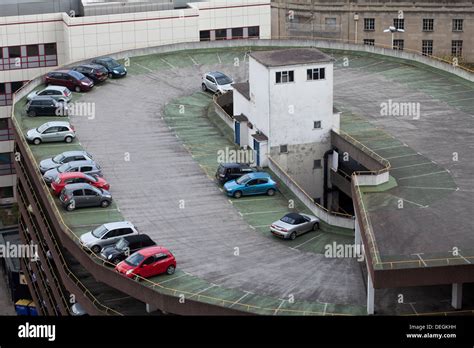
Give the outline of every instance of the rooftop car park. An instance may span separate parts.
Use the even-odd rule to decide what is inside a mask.
[[[233,146],[226,127],[213,111],[211,94],[200,92],[202,74],[208,71],[223,70],[237,81],[245,81],[247,48],[189,51],[131,58],[127,79],[109,81],[85,95],[75,93],[75,100],[97,104],[97,116],[93,119],[71,115],[71,122],[76,128],[78,139],[72,143],[43,144],[30,147],[36,162],[67,150],[87,150],[96,158],[112,188],[114,203],[106,209],[93,208],[64,213],[56,199],[59,214],[76,237],[102,223],[126,219],[131,221],[158,243],[170,249],[178,260],[175,275],[154,277],[139,284],[177,297],[181,294],[196,300],[258,314],[364,314],[365,291],[361,268],[355,259],[328,259],[323,256],[324,246],[333,242],[342,243],[353,241],[353,232],[321,223],[321,230],[308,233],[291,242],[271,236],[269,225],[290,211],[310,213],[274,174],[280,191],[273,197],[256,196],[237,199],[225,197],[214,180],[218,150]],[[379,119],[367,119],[376,91],[378,100],[409,98],[413,91],[421,94],[435,106],[421,116],[450,115],[450,120],[461,115],[456,131],[468,130],[467,124],[473,112],[471,86],[449,76],[438,77],[437,72],[417,68],[402,61],[333,51],[336,58],[336,78],[335,101],[343,112],[342,129],[390,161],[395,171],[391,174],[397,183],[397,193],[409,206],[402,212],[413,219],[413,225],[419,227],[417,207],[431,215],[429,207],[454,193],[469,189],[470,181],[459,173],[462,185],[450,175],[443,174],[448,163],[438,159],[439,148],[425,139],[421,140],[414,124],[395,118],[383,121],[383,130]],[[383,261],[399,261],[393,255],[401,254],[403,260],[426,244],[427,240],[402,235],[403,244],[396,243],[398,229],[387,236],[379,236],[377,227],[388,217],[382,212],[395,210],[386,191],[373,191],[361,188]],[[462,256],[469,260],[473,242],[462,228],[470,224],[464,215],[466,208],[447,217],[446,222],[460,227],[454,232],[455,242],[462,240]],[[409,306],[389,304],[383,299],[377,299],[380,313],[419,314],[432,309],[426,302]],[[24,114],[24,104],[20,99],[15,108],[15,117],[23,131],[55,118],[31,119]],[[425,299],[437,302],[436,312],[449,312],[449,303],[444,303],[446,290],[431,289]],[[443,238],[443,228],[434,230],[425,224],[427,232],[437,233],[432,243],[442,241],[444,250],[451,250],[454,241]],[[436,78],[438,82],[436,90],[424,88],[423,82],[412,86],[402,78],[413,80],[413,74],[419,74],[419,81]],[[454,86],[461,89],[459,103],[444,94]],[[435,176],[429,186],[422,186],[411,179]],[[403,289],[408,297],[419,298],[421,289]],[[424,257],[417,254],[414,259],[418,268]],[[464,301],[468,308],[474,300],[466,294]],[[349,56],[350,65],[346,68],[341,61]],[[399,89],[383,89],[388,84],[396,84]],[[355,80],[362,85],[354,96]],[[411,187],[424,192],[412,195]],[[428,164],[427,158],[436,159],[438,163]],[[443,132],[449,132],[449,126],[442,125]],[[459,136],[459,145],[468,138]],[[394,297],[396,291],[383,290]],[[449,206],[456,210],[456,199]],[[458,226],[453,219],[464,219]],[[295,299],[294,304],[287,299],[292,295]],[[418,171],[425,163],[429,168]]]

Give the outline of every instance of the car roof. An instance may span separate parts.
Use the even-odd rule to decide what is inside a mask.
[[[158,253],[169,253],[169,250],[162,246],[152,246],[140,250],[139,252],[142,256],[146,257],[154,255]]]
[[[220,165],[226,168],[250,168],[250,165],[243,163],[221,163]]]
[[[73,183],[75,184],[70,184],[66,185],[64,189],[70,191],[81,189],[90,189],[97,190],[97,188],[87,183]]]
[[[215,77],[228,77],[227,75],[221,72],[217,71],[211,71],[213,72],[210,72],[207,74]]]
[[[132,243],[142,241],[154,241],[146,234],[140,234],[138,235],[132,235],[121,237],[124,238],[127,242]]]
[[[285,217],[289,217],[289,218],[297,220],[298,219],[302,218],[303,216],[297,213],[291,212],[293,213],[289,213],[285,215]]]
[[[33,101],[49,100],[56,100],[51,96],[36,96],[36,97],[31,100]]]
[[[70,71],[71,70],[61,69],[60,70],[56,70],[49,72],[48,73],[48,74],[53,73],[69,73]]]
[[[59,173],[58,177],[59,176],[62,179],[76,178],[80,177],[83,178],[89,176],[91,176],[82,172],[65,172],[63,173]]]
[[[67,87],[54,85],[50,85],[48,86],[43,89],[38,91],[49,90],[56,90],[63,91],[68,89]]]
[[[52,121],[44,123],[44,125],[48,125],[49,127],[54,126],[62,126],[71,127],[69,123],[64,121]]]
[[[79,150],[75,150],[71,151],[65,151],[61,153],[63,155],[67,157],[69,156],[73,156],[85,154],[86,155],[92,157],[87,151]]]
[[[100,58],[93,59],[96,61],[102,61],[100,60],[105,61],[112,61],[116,60],[110,57],[102,57]]]
[[[270,178],[270,175],[268,173],[264,172],[255,172],[251,173],[245,174],[251,177],[252,178]]]
[[[72,161],[67,163],[68,165],[69,163],[72,167],[74,163],[74,166],[88,165],[92,165],[96,166],[96,165],[95,161],[91,160],[79,160],[77,161]]]
[[[129,227],[134,227],[132,223],[128,221],[121,221],[117,222],[112,222],[103,224],[104,227],[109,230],[120,228]]]
[[[92,64],[83,64],[76,66],[79,67],[83,67],[97,69],[102,69],[103,67],[103,66],[98,64],[94,64],[90,63]]]

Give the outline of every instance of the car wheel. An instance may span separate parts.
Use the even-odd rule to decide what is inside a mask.
[[[313,226],[313,231],[315,231],[319,230],[320,226],[319,228],[319,224],[317,221]]]
[[[101,247],[97,245],[95,245],[91,248],[92,252],[93,252],[97,254],[98,253],[101,251]]]
[[[137,275],[134,275],[133,280],[138,281],[136,282],[140,282],[141,281],[141,277]]]
[[[240,191],[235,191],[233,197],[237,199],[238,199],[242,197],[242,192]]]
[[[290,235],[289,239],[291,240],[295,240],[296,238],[296,232],[292,232]]]
[[[267,195],[270,196],[274,196],[275,194],[275,190],[274,189],[270,189],[267,191]]]
[[[113,74],[109,72],[108,74],[108,78],[112,78],[113,76]]]
[[[107,208],[110,204],[110,202],[106,200],[105,200],[101,202],[101,207],[103,208]]]
[[[71,143],[72,141],[72,137],[68,136],[65,138],[65,142],[67,143]]]
[[[66,206],[67,211],[73,211],[75,208],[74,204],[71,203]]]
[[[33,144],[37,145],[41,144],[41,139],[40,138],[36,138],[33,140]]]
[[[208,90],[207,86],[203,83],[202,84],[202,91],[207,92]]]
[[[171,265],[167,268],[166,273],[169,275],[171,275],[175,273],[175,266],[173,265]]]
[[[121,261],[117,258],[112,261],[112,262],[114,265],[118,265],[120,262]]]
[[[32,110],[33,111],[29,111],[28,114],[29,117],[35,117],[36,116],[36,112]]]

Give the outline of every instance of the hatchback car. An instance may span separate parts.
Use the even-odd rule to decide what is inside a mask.
[[[289,239],[294,240],[298,236],[308,232],[318,230],[319,228],[319,219],[315,216],[307,214],[299,213],[291,213],[287,214],[279,220],[271,224],[270,229],[273,235],[285,239]]]
[[[148,235],[144,234],[137,235],[126,236],[118,240],[116,244],[103,248],[100,255],[103,259],[114,264],[117,264],[125,259],[129,256],[137,251],[150,246],[155,246],[156,244]]]
[[[62,191],[66,185],[78,183],[86,183],[91,185],[97,188],[109,191],[110,187],[106,180],[98,176],[90,175],[80,172],[67,172],[65,173],[60,173],[52,183],[51,181],[51,187],[53,194],[59,196]]]
[[[62,142],[71,143],[75,137],[75,132],[74,128],[67,122],[54,121],[56,122],[51,122],[45,123],[36,128],[28,130],[26,134],[26,139],[36,145],[38,145],[44,142]]]
[[[223,94],[229,91],[233,90],[232,84],[234,83],[233,79],[226,75],[220,72],[210,72],[203,75],[202,80],[202,91],[210,91],[215,93],[219,93]]]
[[[72,70],[60,70],[47,73],[45,77],[45,85],[57,85],[64,86],[71,90],[78,92],[84,92],[88,91],[92,89],[94,85],[93,81],[84,75],[76,71]]]
[[[36,97],[43,96],[47,96],[53,98],[58,101],[61,102],[69,102],[72,98],[72,93],[67,87],[61,86],[50,85],[43,89],[31,92],[27,97],[27,100],[30,101]]]
[[[224,184],[224,189],[227,195],[235,198],[239,198],[243,196],[250,195],[266,194],[272,196],[276,193],[277,189],[277,185],[275,181],[273,181],[268,173],[262,172],[256,172],[247,174],[235,180],[232,180]]]
[[[152,277],[164,273],[170,275],[174,273],[176,268],[176,262],[175,258],[171,252],[162,246],[152,246],[136,252],[118,264],[115,269],[119,273],[123,274],[129,278],[134,278],[139,279],[139,277],[146,278]]]
[[[77,208],[90,207],[98,207],[107,208],[112,202],[112,196],[107,190],[99,189],[87,183],[79,183],[77,184],[71,184],[65,186],[60,195],[60,201],[63,207],[68,211],[72,211]]]
[[[39,168],[42,174],[51,169],[57,168],[63,164],[68,163],[74,161],[89,160],[93,160],[91,155],[85,151],[66,151],[54,157],[42,160],[39,165]]]
[[[235,180],[244,175],[249,173],[256,172],[256,168],[251,168],[248,164],[234,163],[223,163],[219,165],[219,166],[216,172],[215,176],[219,183],[222,185],[231,180]]]
[[[128,236],[134,235],[138,235],[139,233],[137,229],[131,222],[125,221],[107,223],[99,226],[93,230],[81,235],[80,239],[80,243],[82,247],[86,249],[91,249],[95,253],[99,253],[103,247],[109,246],[114,244],[118,242],[121,238]]]
[[[69,108],[67,104],[63,102],[59,102],[55,99],[51,97],[47,96],[38,96],[33,99],[28,103],[26,107],[26,111],[27,115],[31,117],[40,116],[67,116],[69,112]]]
[[[63,173],[72,172],[79,172],[87,174],[92,175],[102,176],[101,168],[95,161],[91,160],[84,160],[82,161],[74,161],[62,164],[61,166],[46,171],[43,177],[46,183],[51,183],[57,178],[59,174]]]
[[[84,75],[90,79],[96,84],[104,81],[108,79],[108,73],[107,69],[103,66],[98,64],[87,64],[83,65],[77,66],[71,69],[73,70],[83,74]]]
[[[127,75],[127,69],[122,65],[115,60],[109,57],[106,57],[102,58],[97,58],[93,60],[92,61],[93,64],[97,64],[102,66],[106,68],[108,72],[108,76],[111,77],[115,78],[124,77]]]

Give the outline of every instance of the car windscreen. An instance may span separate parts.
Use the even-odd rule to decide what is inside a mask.
[[[64,161],[65,156],[62,154],[60,154],[56,156],[53,159],[52,158],[53,162],[58,163],[62,163],[63,159]]]
[[[92,231],[92,235],[97,238],[100,238],[104,236],[108,231],[106,227],[102,225],[98,227]]]
[[[126,259],[125,260],[126,263],[131,266],[137,266],[143,261],[145,257],[139,253],[138,252],[133,254]]]
[[[230,84],[232,83],[232,79],[227,76],[223,75],[221,76],[217,76],[216,79],[218,84],[221,85],[225,85]]]
[[[40,126],[36,129],[39,133],[43,133],[47,128],[49,128],[50,125],[47,123],[45,124],[44,124]]]
[[[69,167],[70,169],[71,167],[69,163],[66,163],[58,167],[57,171],[60,173],[62,173],[68,171]]]
[[[242,184],[246,182],[248,179],[249,181],[250,176],[249,175],[245,175],[241,177],[236,180],[237,184]]]
[[[225,174],[226,168],[222,165],[221,164],[218,168],[218,173],[221,174]]]
[[[116,249],[120,250],[124,250],[128,247],[129,243],[125,240],[127,239],[121,238],[116,244],[116,246],[115,244]]]
[[[91,182],[98,182],[98,178],[92,175],[85,175],[86,178]]]
[[[280,219],[280,221],[293,225],[297,222],[296,221],[295,219],[288,216],[284,216],[284,217]]]
[[[105,65],[111,68],[116,68],[120,66],[120,64],[116,61],[112,59],[108,60],[104,60]]]

